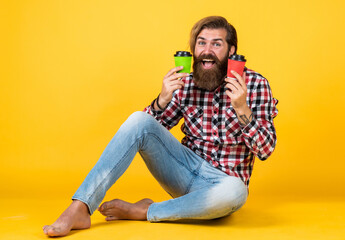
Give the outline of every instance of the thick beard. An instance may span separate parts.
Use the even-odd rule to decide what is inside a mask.
[[[228,61],[227,57],[220,61],[217,57],[213,55],[208,54],[206,55],[201,55],[198,57],[194,57],[193,70],[194,70],[193,75],[193,79],[197,87],[208,90],[209,91],[213,91],[222,84],[225,77],[227,73],[227,65]],[[211,59],[215,61],[214,66],[210,69],[204,69],[202,65],[202,60],[204,59]]]

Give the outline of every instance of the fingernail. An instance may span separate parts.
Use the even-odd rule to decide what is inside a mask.
[[[234,73],[236,71],[232,70],[231,69],[231,73]]]

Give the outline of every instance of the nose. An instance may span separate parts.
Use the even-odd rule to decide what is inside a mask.
[[[207,45],[206,43],[204,50],[204,54],[211,54],[212,52],[212,45],[208,43]]]

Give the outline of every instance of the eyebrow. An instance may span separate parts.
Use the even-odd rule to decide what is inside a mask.
[[[219,38],[215,38],[217,39],[211,39],[211,41],[222,41],[223,43],[223,39]],[[208,39],[205,38],[200,36],[198,37],[197,38],[197,39],[206,40]]]

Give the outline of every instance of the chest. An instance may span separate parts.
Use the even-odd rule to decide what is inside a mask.
[[[236,113],[231,104],[231,101],[225,93],[217,92],[212,93],[208,92],[197,92],[197,91],[185,97],[181,103],[181,108],[184,120],[184,130],[185,134],[195,138],[216,143],[238,144],[241,140],[241,129]]]

